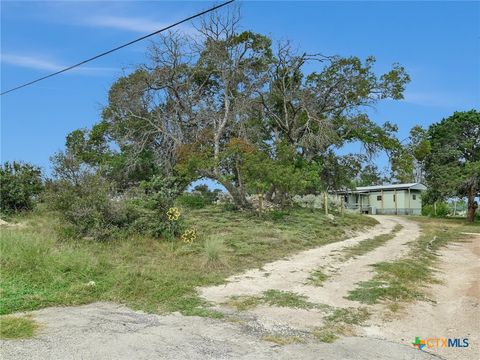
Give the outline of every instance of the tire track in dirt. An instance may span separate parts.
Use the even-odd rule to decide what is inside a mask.
[[[401,343],[411,342],[416,335],[424,339],[431,338],[469,338],[469,348],[455,348],[433,347],[424,350],[447,359],[463,360],[479,358],[480,340],[480,236],[472,236],[472,238],[462,242],[450,244],[438,252],[439,258],[436,275],[440,282],[432,285],[426,290],[427,297],[433,301],[419,301],[407,304],[405,309],[394,318],[386,320],[382,319],[380,314],[375,318],[371,319],[369,326],[364,327],[364,336]]]
[[[414,240],[420,236],[420,229],[418,224],[405,218],[398,217],[387,219],[404,227],[393,238],[389,240],[383,245],[363,255],[352,258],[346,261],[339,260],[336,264],[335,270],[336,274],[327,280],[320,289],[314,286],[293,287],[292,291],[301,293],[308,296],[312,302],[323,303],[333,306],[340,307],[362,306],[357,302],[345,299],[349,291],[354,289],[359,282],[369,280],[373,277],[372,265],[384,261],[391,261],[402,257],[408,253],[409,249],[407,243]]]
[[[220,304],[225,302],[232,296],[251,296],[260,295],[265,291],[271,289],[286,291],[293,291],[307,296],[314,302],[321,302],[337,306],[343,302],[342,298],[355,282],[368,280],[372,272],[370,264],[380,261],[393,259],[404,254],[409,248],[403,244],[414,239],[419,235],[419,229],[416,223],[402,218],[385,216],[374,216],[380,223],[372,229],[349,239],[301,252],[287,259],[277,261],[267,264],[261,269],[253,269],[227,279],[225,284],[199,289],[200,295],[209,301]],[[400,224],[405,227],[383,246],[364,255],[343,262],[338,255],[344,249],[376,236],[390,233],[396,224]],[[334,267],[338,273],[321,287],[306,285],[307,280],[313,271],[321,267]]]
[[[390,261],[405,255],[409,250],[407,243],[419,237],[419,226],[414,222],[403,217],[387,216],[374,216],[380,223],[372,229],[349,239],[301,252],[287,259],[277,261],[267,264],[261,269],[254,269],[241,274],[228,278],[226,284],[199,289],[199,294],[208,301],[212,302],[220,309],[225,309],[224,304],[233,296],[261,296],[263,292],[272,289],[283,291],[290,291],[307,297],[310,302],[318,304],[324,304],[335,307],[358,307],[362,304],[344,298],[348,292],[356,287],[356,283],[370,280],[374,274],[371,264],[383,261]],[[296,329],[310,329],[317,327],[323,323],[325,314],[320,309],[306,309],[282,308],[271,306],[261,305],[244,313],[244,315],[252,315],[262,326],[272,329],[282,326],[289,326]],[[379,235],[390,233],[397,224],[404,226],[394,237],[378,248],[363,255],[355,257],[345,261],[342,257],[342,250]],[[308,284],[308,279],[314,271],[320,268],[326,269],[333,274],[322,286],[315,286]]]

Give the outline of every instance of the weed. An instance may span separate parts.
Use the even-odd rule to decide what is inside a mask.
[[[224,251],[224,247],[223,240],[219,238],[215,237],[209,237],[205,242],[204,247],[205,253],[207,257],[207,261],[210,263],[216,263],[220,261],[220,257],[222,252]]]
[[[338,340],[338,336],[336,331],[330,327],[323,327],[316,329],[313,333],[314,337],[319,341],[325,343],[333,343],[337,338]]]
[[[271,335],[265,335],[261,338],[262,340],[272,342],[280,345],[297,344],[306,342],[302,338],[295,336],[284,336],[269,334]]]
[[[370,318],[370,314],[366,308],[337,308],[330,315],[325,318],[325,324],[321,327],[314,330],[313,334],[315,338],[321,342],[332,343],[341,335],[354,335],[354,325],[360,325]]]
[[[201,239],[214,235],[212,257],[229,266],[210,266],[207,272],[202,270],[208,257],[206,247],[210,248],[211,243],[204,245],[198,241],[175,248],[168,242],[144,235],[137,234],[105,242],[62,240],[54,229],[59,226],[57,214],[43,210],[17,216],[13,220],[21,221],[24,226],[2,229],[0,236],[0,263],[2,271],[0,305],[0,315],[58,305],[77,305],[100,301],[114,301],[123,303],[135,309],[158,313],[179,311],[185,314],[218,317],[222,315],[208,310],[208,304],[200,300],[195,288],[222,284],[227,277],[250,268],[255,268],[302,250],[342,240],[351,232],[375,224],[374,220],[359,215],[346,216],[338,221],[344,221],[341,228],[334,228],[320,212],[311,214],[307,211],[293,209],[282,222],[266,220],[240,212],[224,212],[221,207],[207,206],[201,209],[189,210],[183,214],[186,228],[197,228]]]
[[[383,234],[370,239],[362,241],[356,245],[345,249],[344,260],[354,257],[360,256],[365,254],[385,244],[389,240],[395,237],[396,233],[397,233],[404,227],[398,223],[391,232],[387,234]]]
[[[230,298],[230,299],[227,303],[227,305],[234,308],[239,311],[243,311],[248,310],[254,308],[260,304],[262,303],[262,298],[253,296],[234,296]]]
[[[365,308],[341,308],[334,310],[334,312],[325,319],[329,322],[336,323],[343,323],[351,325],[359,325],[367,320],[370,316],[369,311]]]
[[[27,316],[22,317],[16,316],[0,316],[0,339],[19,339],[30,338],[34,336],[39,326],[37,322],[31,318]]]
[[[313,271],[307,280],[307,284],[308,283],[315,286],[323,286],[323,282],[327,280],[330,277],[318,268],[317,270]]]
[[[461,241],[462,237],[461,232],[465,230],[466,226],[458,221],[445,219],[441,221],[433,219],[417,218],[421,225],[422,233],[418,240],[409,243],[411,250],[407,257],[393,261],[374,264],[376,274],[372,280],[361,282],[357,288],[349,292],[347,299],[359,301],[368,304],[376,304],[379,300],[402,301],[409,301],[419,299],[426,299],[423,286],[437,282],[434,275],[434,266],[437,258],[436,251],[450,242]]]
[[[293,292],[285,291],[281,291],[272,289],[264,292],[263,295],[263,301],[268,304],[272,306],[285,307],[307,309],[315,308],[315,304],[308,302],[306,296],[300,295]]]

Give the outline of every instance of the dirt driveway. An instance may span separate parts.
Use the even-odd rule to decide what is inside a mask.
[[[430,359],[437,358],[460,359],[477,359],[480,329],[478,280],[479,276],[479,239],[453,245],[442,251],[441,269],[444,275],[443,283],[436,285],[429,290],[436,303],[414,303],[394,319],[376,316],[359,326],[355,326],[351,336],[341,338],[331,344],[312,341],[311,332],[323,323],[325,315],[321,307],[297,309],[288,307],[268,306],[264,304],[241,312],[231,308],[227,303],[232,296],[258,296],[268,290],[290,291],[304,296],[309,302],[339,309],[358,309],[361,304],[343,298],[356,282],[368,280],[373,276],[370,264],[403,256],[408,250],[406,243],[419,236],[419,226],[406,217],[376,217],[381,223],[369,232],[353,238],[296,254],[290,258],[274,262],[229,279],[225,285],[199,289],[200,294],[226,315],[225,319],[218,320],[173,314],[165,316],[151,315],[133,311],[120,305],[109,303],[97,303],[79,307],[42,309],[31,313],[43,326],[37,338],[20,341],[1,341],[1,359],[272,359]],[[470,337],[471,347],[465,350],[430,353],[414,349],[410,344],[415,336]],[[389,233],[398,224],[403,226],[392,239],[367,254],[346,260],[342,259],[342,250],[378,235]],[[319,266],[330,276],[322,286],[313,286],[306,281]],[[300,339],[302,343],[276,344],[276,339]],[[380,314],[382,309],[376,305],[370,308]]]

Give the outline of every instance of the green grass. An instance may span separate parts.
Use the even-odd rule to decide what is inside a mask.
[[[326,318],[327,321],[333,323],[342,323],[350,325],[359,325],[366,321],[370,316],[370,314],[366,308],[339,308],[334,310],[334,312]]]
[[[261,297],[255,296],[234,296],[229,299],[229,301],[225,304],[239,311],[244,311],[252,309],[263,303],[263,299]]]
[[[39,327],[38,323],[34,320],[27,316],[19,317],[21,316],[0,316],[0,339],[21,339],[30,338],[34,336],[36,332]]]
[[[330,276],[326,274],[320,269],[316,269],[318,270],[314,270],[310,275],[307,280],[307,283],[316,286],[323,286],[323,284],[329,277]]]
[[[217,264],[219,263],[221,259],[221,255],[224,250],[224,247],[223,240],[215,237],[210,237],[205,241],[204,245],[205,253],[207,257],[207,261],[211,264]]]
[[[325,343],[331,343],[335,342],[336,339],[338,339],[338,333],[342,332],[342,329],[338,327],[336,328],[331,327],[333,326],[327,326],[316,329],[313,333],[314,337],[319,341]]]
[[[404,227],[398,223],[390,233],[379,235],[373,238],[362,241],[356,245],[345,249],[343,259],[347,260],[351,258],[363,255],[374,250],[379,247],[383,245],[388,241],[394,238],[399,231]]]
[[[319,342],[332,343],[341,335],[354,335],[354,325],[362,325],[365,321],[369,319],[370,315],[369,311],[364,308],[336,308],[330,315],[325,318],[325,322],[323,326],[318,328],[313,331],[313,335]]]
[[[417,299],[425,299],[424,289],[428,285],[436,282],[434,265],[437,259],[437,251],[449,243],[461,241],[465,236],[461,232],[478,232],[480,228],[478,225],[466,225],[464,220],[454,219],[432,219],[419,217],[415,219],[420,222],[422,233],[419,239],[409,244],[411,251],[407,257],[391,262],[382,262],[374,265],[375,275],[372,280],[359,283],[358,287],[350,292],[346,298],[368,304],[374,304],[382,300],[395,301],[409,301]]]
[[[302,295],[297,294],[293,292],[287,291],[281,291],[272,289],[264,292],[263,295],[263,301],[271,306],[284,307],[306,309],[311,309],[316,307],[316,304],[307,301],[307,297]]]
[[[375,221],[367,217],[356,215],[345,215],[332,222],[320,213],[301,210],[291,211],[280,220],[264,219],[246,213],[225,211],[221,208],[212,206],[197,210],[190,210],[184,214],[186,226],[195,226],[199,231],[199,238],[194,244],[185,244],[180,241],[173,245],[169,242],[141,236],[107,242],[83,241],[64,241],[58,238],[55,229],[59,224],[54,213],[37,212],[16,218],[23,226],[2,229],[0,236],[1,270],[0,291],[0,315],[58,305],[75,305],[101,301],[113,301],[125,304],[135,309],[158,313],[177,311],[190,315],[221,317],[220,313],[208,310],[208,306],[196,293],[196,287],[221,284],[229,276],[249,268],[260,267],[266,263],[305,249],[319,246],[344,239],[350,231],[374,225]],[[204,241],[212,236],[223,243],[223,250],[216,253],[223,266],[209,266]]]
[[[235,308],[240,311],[248,310],[254,308],[259,305],[264,304],[271,306],[284,307],[302,309],[310,309],[331,310],[331,307],[325,304],[318,304],[307,301],[307,297],[293,292],[271,289],[263,292],[262,296],[232,296],[226,304],[231,307]]]

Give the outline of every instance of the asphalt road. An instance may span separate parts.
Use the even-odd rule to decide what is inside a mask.
[[[96,303],[78,307],[49,308],[29,313],[42,325],[39,335],[32,339],[0,341],[1,359],[43,359],[116,359],[256,359],[309,359],[322,360],[355,359],[360,360],[389,359],[437,359],[439,358],[409,346],[378,339],[354,337],[340,339],[332,344],[326,344],[311,342],[281,346],[271,342],[262,340],[258,335],[250,333],[240,324],[219,320],[196,317],[188,317],[177,314],[162,316],[133,311],[123,306],[110,303]]]

